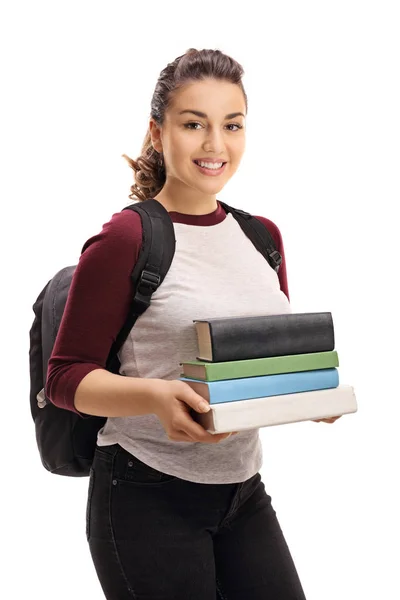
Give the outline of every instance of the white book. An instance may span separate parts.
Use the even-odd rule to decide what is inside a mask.
[[[341,385],[336,388],[266,397],[211,405],[210,411],[204,414],[196,413],[195,418],[209,433],[221,433],[251,429],[303,421],[326,418],[353,413],[357,411],[357,404],[353,387],[346,385]]]

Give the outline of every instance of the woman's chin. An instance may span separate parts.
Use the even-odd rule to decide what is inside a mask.
[[[227,182],[220,182],[214,181],[216,182],[210,182],[201,184],[197,184],[195,187],[200,191],[205,194],[210,195],[216,195],[220,193],[224,187],[226,183]]]

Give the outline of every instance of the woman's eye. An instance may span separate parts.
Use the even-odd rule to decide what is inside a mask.
[[[185,128],[190,129],[196,129],[196,127],[192,127],[197,125],[201,127],[201,124],[197,122],[189,122],[191,123],[187,123],[183,126],[185,126]]]
[[[240,129],[243,129],[243,126],[239,124],[228,124],[227,127],[234,127],[237,129],[230,129],[230,131],[236,131]]]

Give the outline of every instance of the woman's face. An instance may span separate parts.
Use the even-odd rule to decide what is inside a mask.
[[[246,108],[244,95],[238,85],[213,79],[189,83],[176,91],[165,115],[164,123],[159,129],[153,121],[150,123],[153,143],[156,150],[163,153],[167,176],[167,184],[180,189],[188,187],[206,196],[213,196],[219,193],[236,171],[240,163],[245,147],[245,120]]]

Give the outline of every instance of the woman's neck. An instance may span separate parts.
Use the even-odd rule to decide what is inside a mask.
[[[215,211],[218,207],[216,195],[207,195],[199,193],[198,191],[187,187],[183,190],[173,189],[174,186],[169,186],[165,184],[161,191],[154,198],[161,203],[168,212],[174,212],[191,215],[198,215],[209,214]]]

